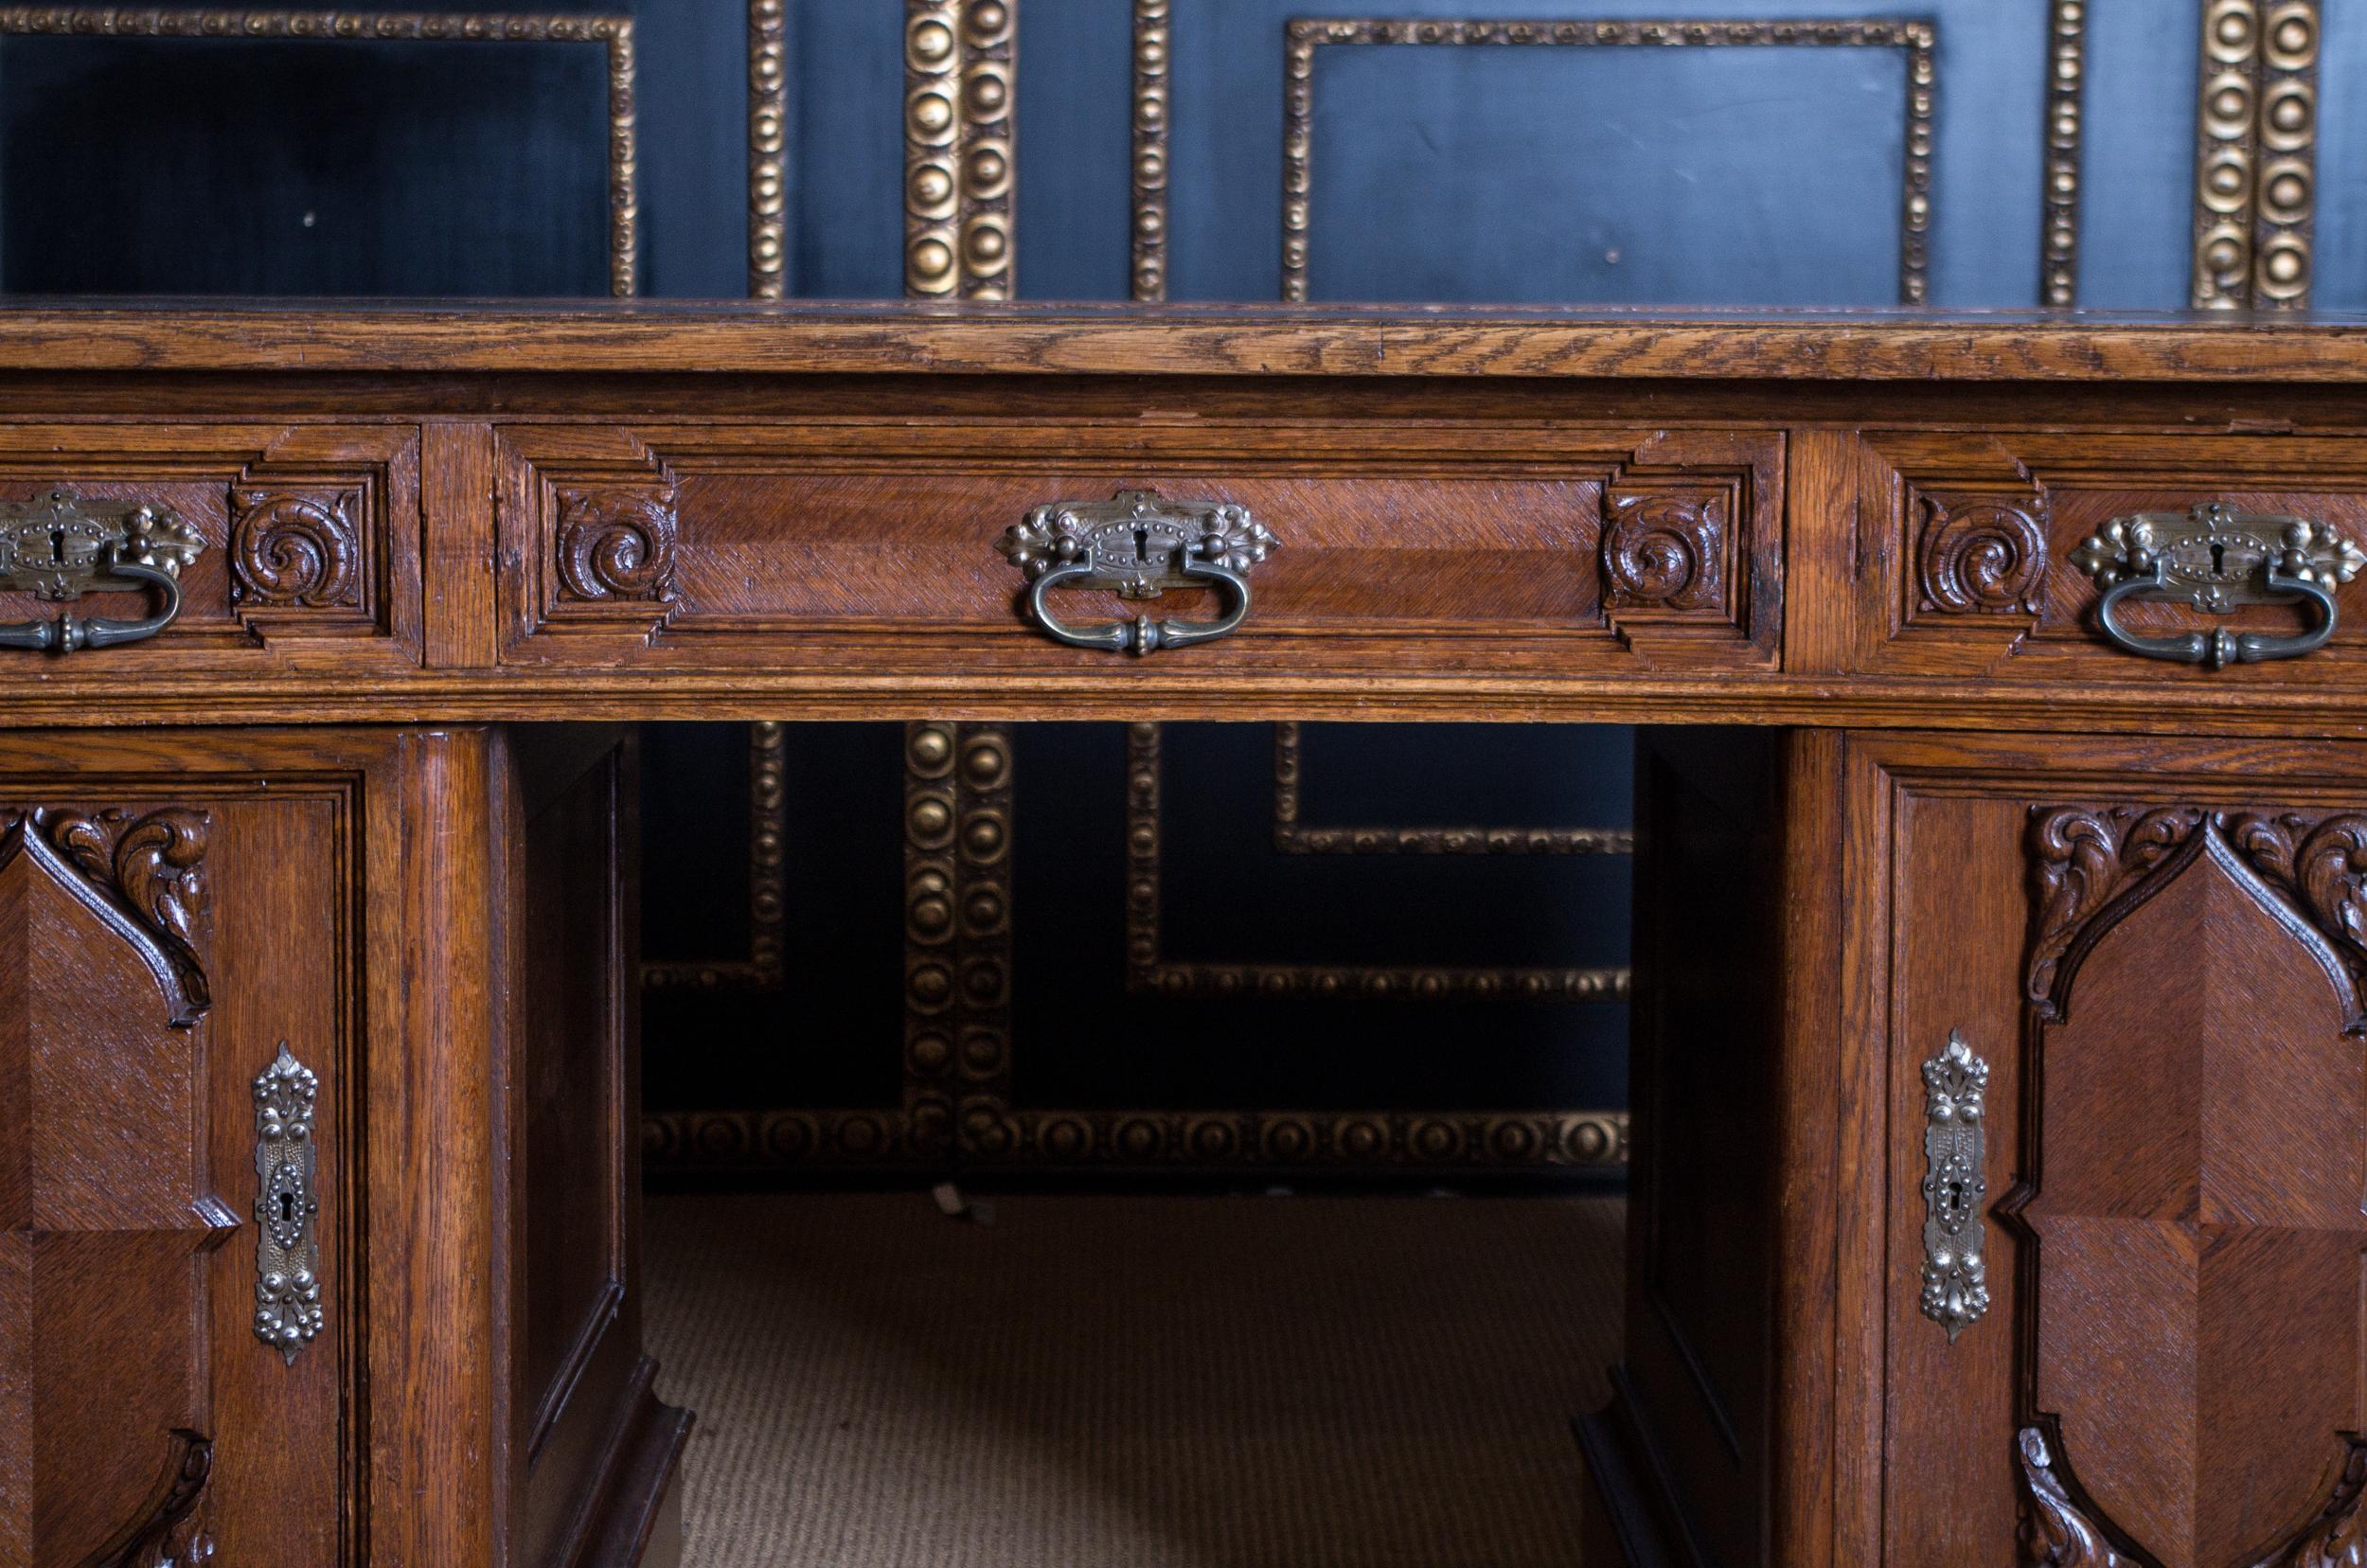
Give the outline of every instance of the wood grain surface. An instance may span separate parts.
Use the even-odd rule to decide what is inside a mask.
[[[2266,376],[2301,381],[2367,381],[2367,319],[2171,314],[2145,316],[2033,312],[1616,311],[1550,308],[1265,307],[585,302],[540,305],[510,301],[367,305],[158,300],[29,306],[0,314],[0,366],[13,369],[224,370],[882,371],[1261,375],[1624,377],[2198,381]]]

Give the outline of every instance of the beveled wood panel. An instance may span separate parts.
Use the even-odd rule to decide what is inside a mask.
[[[2332,644],[2300,658],[2214,669],[2135,655],[2111,645],[2095,622],[2100,588],[2071,558],[2084,541],[2116,519],[2221,503],[2238,511],[2287,515],[2341,526],[2353,543],[2367,548],[2367,451],[2357,440],[2323,437],[2033,432],[2010,429],[1991,432],[1867,431],[1861,438],[1858,481],[1862,570],[1857,582],[1858,668],[1888,675],[1955,675],[2084,682],[2175,683],[2186,687],[2355,688],[2367,684],[2367,579],[2337,589],[2342,623]],[[2223,615],[2178,605],[2128,603],[2119,613],[2131,631],[2153,636],[2218,630],[2293,633],[2308,624],[2299,608],[2251,607]]]
[[[1852,737],[1852,791],[1868,830],[1855,880],[1892,890],[1888,932],[1859,932],[1849,965],[1888,1038],[1880,1180],[1890,1211],[1881,1240],[1843,1238],[1842,1269],[1863,1266],[1869,1319],[1843,1317],[1842,1341],[1881,1346],[1868,1394],[1885,1415],[1850,1473],[1879,1480],[1863,1518],[1880,1523],[1880,1560],[1949,1568],[2012,1560],[2152,1561],[2176,1568],[2276,1561],[2357,1508],[2353,1446],[2362,1406],[2361,1185],[2367,1183],[2367,1090],[2356,1034],[2359,954],[2340,921],[2360,890],[2348,849],[2367,793],[2367,751],[2135,742]],[[1953,1340],[1924,1310],[1927,1063],[1955,1033],[1987,1064],[1984,1225],[1988,1307]],[[2016,1558],[2018,1540],[2090,1540],[2122,1557]]]
[[[139,1541],[165,1554],[197,1549],[329,1568],[350,1548],[344,1507],[361,1431],[346,1350],[360,1346],[358,1269],[345,1196],[359,1149],[342,1111],[358,1057],[352,997],[343,982],[355,933],[346,918],[355,802],[338,786],[297,781],[263,799],[133,766],[99,793],[14,757],[0,759],[0,1556],[12,1562],[78,1568]],[[258,1078],[286,1043],[318,1086],[310,1110],[321,1318],[290,1355],[258,1338]]]
[[[184,603],[174,620],[149,642],[67,655],[77,661],[103,659],[115,678],[163,668],[181,675],[294,676],[339,671],[391,673],[419,665],[421,646],[419,436],[407,425],[78,423],[0,423],[0,501],[29,502],[59,492],[94,504],[149,505],[170,513],[198,532],[205,549],[179,573]],[[23,592],[0,592],[0,623],[55,618],[61,607]],[[135,615],[149,609],[129,594],[90,595],[67,607],[81,615]],[[44,673],[72,673],[61,660]]]
[[[673,668],[810,668],[859,654],[866,668],[927,670],[970,656],[1008,670],[1102,670],[1127,661],[1057,645],[1017,614],[1023,579],[995,548],[1004,532],[1046,503],[1106,500],[1122,490],[1245,505],[1281,542],[1252,576],[1256,607],[1234,635],[1165,659],[1166,669],[1483,671],[1514,657],[1569,668],[1770,668],[1779,641],[1782,443],[1779,435],[1495,424],[1455,428],[1381,423],[1040,422],[1020,419],[990,424],[903,420],[892,425],[512,426],[502,429],[504,659],[512,664]],[[1072,622],[1207,613],[1191,594],[1129,606],[1110,596],[1063,594],[1059,609]]]

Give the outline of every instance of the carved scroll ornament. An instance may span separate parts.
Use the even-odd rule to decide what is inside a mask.
[[[1605,491],[1606,517],[1601,541],[1601,559],[1607,608],[1689,611],[1722,607],[1726,597],[1726,553],[1732,538],[1733,509],[1731,490],[1721,486],[1614,486]]]
[[[294,490],[243,486],[233,492],[235,513],[230,539],[231,597],[242,609],[359,607],[363,575],[363,543],[357,520],[362,495],[354,490]]]
[[[1917,583],[1923,607],[1949,614],[2036,615],[2040,607],[2046,566],[2047,538],[2040,503],[2024,497],[1921,495],[1923,518],[1917,552]]]
[[[562,488],[558,493],[557,561],[564,595],[578,600],[670,602],[674,599],[678,523],[674,487],[668,482],[654,482]]]

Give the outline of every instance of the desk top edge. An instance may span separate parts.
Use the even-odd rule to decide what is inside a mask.
[[[2367,383],[2367,315],[1899,311],[1617,311],[1550,308],[1007,306],[646,301],[481,302],[46,300],[0,303],[0,373],[161,372],[1293,376],[1865,380]]]

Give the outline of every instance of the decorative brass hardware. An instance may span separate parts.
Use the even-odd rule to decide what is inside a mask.
[[[1049,636],[1069,646],[1146,653],[1214,639],[1237,628],[1252,607],[1247,573],[1267,557],[1278,541],[1239,504],[1210,502],[1168,503],[1152,491],[1122,490],[1107,503],[1057,503],[1038,508],[1004,536],[997,548],[1031,581],[1023,601],[1028,615]],[[1151,620],[1148,615],[1082,632],[1064,625],[1051,613],[1046,598],[1052,589],[1065,586],[1107,590],[1131,602],[1158,597],[1170,588],[1214,587],[1226,600],[1219,616],[1208,621]]]
[[[320,1205],[314,1183],[315,1148],[312,1136],[318,1077],[295,1060],[283,1041],[275,1060],[254,1080],[257,1130],[255,1163],[258,1185],[255,1214],[258,1226],[255,1333],[263,1343],[277,1349],[289,1365],[324,1327],[316,1221]]]
[[[2069,558],[2105,591],[2096,610],[2100,628],[2115,646],[2141,656],[2221,668],[2228,664],[2299,657],[2326,644],[2336,630],[2338,608],[2332,589],[2355,579],[2367,557],[2339,526],[2291,516],[2242,513],[2221,503],[2201,503],[2185,515],[2160,511],[2115,519],[2081,543]],[[2226,631],[2153,637],[2130,633],[2116,618],[2120,605],[2131,599],[2187,604],[2216,615],[2264,603],[2313,606],[2317,624],[2302,633],[2283,635]]]
[[[1986,1311],[1989,1302],[1983,1248],[1983,1210],[1987,1192],[1984,1171],[1985,1093],[1990,1068],[1953,1030],[1943,1052],[1922,1063],[1927,1116],[1924,1142],[1928,1167],[1921,1187],[1926,1208],[1921,1310],[1946,1329],[1950,1342]]]
[[[62,613],[54,619],[0,624],[0,646],[64,652],[131,643],[153,636],[174,619],[182,604],[177,574],[205,547],[197,531],[169,511],[140,503],[84,502],[62,490],[33,502],[0,503],[0,590],[30,593],[43,601],[67,604],[94,592],[151,592],[157,606],[148,616],[125,619]]]

